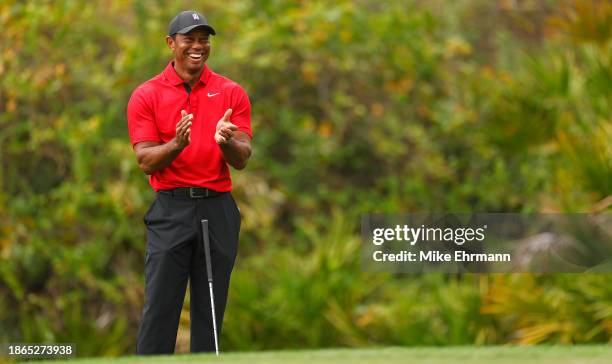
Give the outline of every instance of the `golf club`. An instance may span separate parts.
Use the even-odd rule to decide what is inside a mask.
[[[210,294],[211,306],[211,310],[213,325],[215,348],[216,355],[219,356],[216,320],[214,300],[213,287],[213,279],[211,262],[210,251],[210,246],[208,230],[208,220],[202,219],[201,221],[204,247],[205,259],[206,268]]]

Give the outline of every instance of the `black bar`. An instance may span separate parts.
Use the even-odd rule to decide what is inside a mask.
[[[207,277],[209,282],[213,281],[211,261],[210,252],[210,246],[208,230],[208,220],[203,219],[201,221],[203,238],[205,258],[207,273]]]

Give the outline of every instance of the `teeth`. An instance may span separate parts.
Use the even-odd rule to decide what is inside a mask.
[[[190,54],[189,56],[192,58],[196,59],[200,59],[202,55],[200,54]]]

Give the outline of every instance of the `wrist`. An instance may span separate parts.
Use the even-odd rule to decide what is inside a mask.
[[[168,143],[170,147],[171,152],[181,152],[185,147],[186,146],[182,146],[175,137],[170,141]]]

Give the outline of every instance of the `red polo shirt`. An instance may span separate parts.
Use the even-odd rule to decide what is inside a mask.
[[[184,86],[184,81],[178,76],[171,61],[163,72],[141,85],[133,92],[128,104],[127,113],[129,133],[132,145],[145,141],[167,143],[175,136],[176,124],[181,120],[181,109],[193,114],[191,130],[191,142],[176,158],[169,166],[153,173],[150,177],[150,184],[155,191],[180,187],[203,187],[222,192],[230,191],[232,187],[229,169],[219,146],[214,139],[217,122],[221,119],[228,108],[233,109],[230,120],[240,130],[252,137],[250,118],[251,105],[248,96],[240,85],[224,77],[213,72],[205,65],[199,81],[188,94]]]

